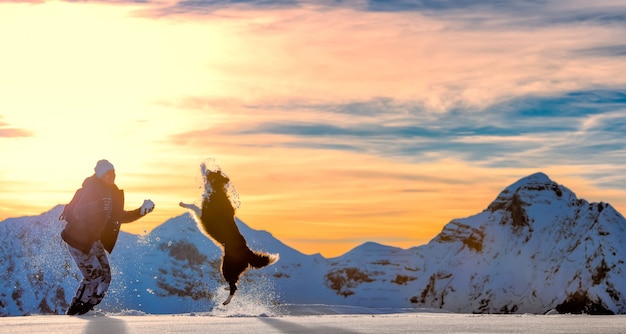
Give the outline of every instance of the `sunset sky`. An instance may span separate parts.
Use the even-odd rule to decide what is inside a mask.
[[[211,160],[230,176],[242,202],[236,215],[253,229],[265,230],[300,252],[335,257],[368,240],[404,248],[426,244],[451,220],[480,213],[508,185],[539,170],[574,191],[579,198],[610,203],[622,214],[626,213],[626,13],[625,1],[481,1],[475,0],[245,1],[105,1],[71,2],[47,1],[0,2],[0,220],[45,212],[68,201],[99,159],[106,158],[116,166],[118,186],[126,191],[126,210],[135,209],[148,197],[157,204],[154,213],[123,228],[126,232],[145,234],[168,219],[185,213],[178,201],[200,202],[200,163]]]

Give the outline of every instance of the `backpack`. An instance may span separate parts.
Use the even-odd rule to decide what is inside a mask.
[[[77,219],[75,212],[76,207],[82,196],[83,192],[83,188],[78,188],[73,197],[69,203],[65,205],[63,212],[60,215],[58,219],[61,221],[64,220],[69,223],[75,222]]]

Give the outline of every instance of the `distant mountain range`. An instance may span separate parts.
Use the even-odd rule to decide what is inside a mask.
[[[261,314],[264,308],[278,307],[282,304],[317,304],[361,306],[376,308],[437,308],[458,313],[544,313],[553,310],[563,313],[626,314],[626,280],[624,259],[626,254],[626,219],[607,203],[590,203],[577,197],[567,188],[552,181],[542,172],[522,178],[504,189],[481,213],[465,218],[452,220],[427,244],[405,250],[368,242],[337,258],[328,259],[318,255],[305,255],[287,246],[266,232],[253,230],[242,222],[238,223],[251,248],[281,254],[278,264],[259,270],[249,270],[241,282],[237,296],[227,308],[234,309],[239,304],[257,305]],[[165,222],[149,234],[138,236],[123,232],[111,257],[113,281],[108,295],[99,307],[106,312],[129,310],[151,313],[175,313],[206,312],[221,308],[220,303],[228,293],[218,271],[221,251],[200,232],[188,213]],[[64,314],[78,284],[79,274],[59,235],[64,223],[57,220],[63,206],[57,206],[42,215],[7,219],[0,223],[0,316],[39,314]]]

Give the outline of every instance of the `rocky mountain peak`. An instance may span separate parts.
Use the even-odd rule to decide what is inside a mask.
[[[451,221],[429,245],[429,254],[441,254],[436,261],[441,264],[437,269],[431,268],[431,272],[451,274],[432,276],[428,286],[432,288],[420,302],[426,306],[438,306],[455,311],[471,309],[480,313],[489,312],[502,313],[547,310],[554,308],[561,312],[582,313],[623,313],[626,308],[623,292],[626,287],[619,277],[624,277],[624,259],[618,254],[626,250],[621,237],[626,231],[626,220],[607,203],[590,203],[583,199],[578,199],[573,192],[551,180],[543,173],[536,173],[519,180],[504,189],[486,210],[473,216]],[[457,293],[464,284],[472,287],[472,298]],[[493,285],[496,276],[498,283]]]
[[[520,179],[506,188],[508,190],[513,190],[524,187],[528,187],[532,188],[532,187],[545,185],[552,184],[556,183],[550,179],[545,173],[541,172],[537,172],[527,176]]]
[[[538,172],[522,178],[505,188],[499,195],[497,199],[506,200],[511,199],[516,196],[527,197],[530,199],[545,194],[545,191],[548,191],[548,196],[554,196],[558,198],[562,197],[566,193],[571,193],[571,191],[553,181],[545,174],[541,172]]]
[[[572,207],[580,204],[573,192],[567,188],[554,182],[545,173],[539,172],[522,178],[505,188],[486,209],[492,213],[501,212],[502,214],[500,223],[504,225],[510,225],[516,228],[527,226],[531,226],[534,221],[534,217],[529,217],[527,210],[531,204],[538,215],[543,215],[541,208],[547,209],[553,206],[559,207],[564,206]]]

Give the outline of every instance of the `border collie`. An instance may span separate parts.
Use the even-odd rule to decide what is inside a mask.
[[[271,254],[250,250],[246,241],[238,229],[235,220],[235,210],[227,192],[227,186],[231,180],[219,170],[215,171],[208,170],[203,163],[202,169],[205,187],[201,208],[194,204],[178,203],[182,207],[188,209],[202,231],[222,249],[222,258],[221,271],[222,275],[229,285],[230,293],[223,305],[230,303],[237,289],[237,284],[240,278],[248,268],[261,268],[273,264],[279,260],[279,254]]]

